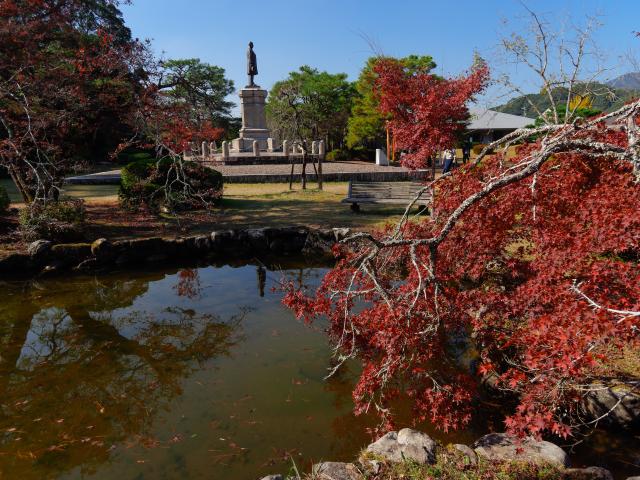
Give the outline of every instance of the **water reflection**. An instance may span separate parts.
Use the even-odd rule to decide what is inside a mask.
[[[0,479],[80,478],[103,479],[123,478],[156,479],[221,478],[226,480],[258,478],[272,472],[287,472],[293,458],[300,469],[308,470],[312,462],[321,460],[350,461],[370,439],[368,431],[378,424],[375,415],[354,417],[351,393],[360,365],[352,362],[327,381],[332,352],[321,324],[306,327],[281,305],[280,282],[316,286],[326,270],[289,264],[282,268],[260,264],[114,274],[97,277],[74,277],[28,283],[0,283]],[[611,435],[603,434],[580,446],[575,463],[599,463],[630,475],[638,470],[625,469],[624,464],[638,460],[631,454],[640,448],[637,438],[614,436],[622,439],[612,456]],[[487,405],[468,429],[443,435],[428,424],[418,426],[443,442],[470,443],[489,429],[500,430],[499,404]],[[408,426],[412,415],[405,403],[395,406],[399,426]]]
[[[118,310],[130,306],[136,298],[147,292],[149,281],[135,280],[96,281],[73,296],[51,297],[37,288],[30,289],[3,305],[4,320],[0,332],[1,356],[0,367],[0,424],[4,433],[0,438],[1,472],[19,478],[45,478],[81,465],[84,472],[90,472],[107,460],[114,445],[125,440],[156,447],[162,441],[151,437],[148,431],[157,412],[165,408],[172,398],[182,393],[181,382],[203,363],[224,355],[241,339],[240,326],[246,310],[225,318],[177,306],[167,306],[156,312],[130,310],[118,315]]]

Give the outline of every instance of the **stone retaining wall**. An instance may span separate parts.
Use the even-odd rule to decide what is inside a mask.
[[[111,242],[106,239],[99,239],[91,243],[55,244],[45,240],[33,242],[26,253],[14,254],[0,260],[0,278],[19,278],[74,270],[86,272],[106,270],[134,265],[199,259],[224,260],[273,256],[277,257],[301,255],[312,255],[318,258],[329,258],[333,245],[349,235],[349,228],[319,229],[293,226],[289,227],[223,230],[214,231],[207,235],[203,235],[169,239],[158,237]]]
[[[425,170],[410,171],[400,170],[394,171],[327,172],[323,173],[323,182],[330,182],[364,181],[391,182],[430,179],[431,173]],[[265,173],[255,174],[223,173],[223,183],[288,183],[290,178],[288,173]],[[108,173],[75,176],[66,178],[64,183],[72,185],[119,185],[121,180],[120,173]],[[312,182],[318,181],[311,165],[307,166],[311,173],[307,172],[307,181]],[[301,182],[301,174],[294,173],[293,182]]]
[[[369,182],[395,182],[417,180],[422,180],[430,177],[430,172],[424,171],[374,171],[370,172],[339,172],[323,173],[323,182],[346,182],[350,181]],[[234,174],[232,175],[223,175],[223,179],[224,183],[288,183],[290,179],[289,174]],[[311,168],[312,173],[307,172],[307,182],[317,182],[317,177]],[[293,182],[301,182],[301,174],[297,173],[293,175]]]

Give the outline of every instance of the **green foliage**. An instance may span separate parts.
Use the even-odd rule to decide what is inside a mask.
[[[352,84],[347,79],[347,75],[343,73],[333,74],[322,72],[308,66],[302,66],[298,71],[290,73],[287,79],[275,83],[271,90],[266,109],[269,121],[281,138],[316,140],[328,138],[330,143],[341,143],[344,137],[354,91]]]
[[[150,161],[155,159],[155,155],[153,150],[144,150],[133,149],[129,150],[126,150],[120,153],[117,157],[117,162],[125,165],[134,162],[142,160],[148,160]]]
[[[609,92],[606,94],[593,96],[591,108],[600,111],[607,113],[617,110],[626,103],[640,96],[640,91],[612,88],[605,85],[596,83],[588,86],[582,86],[578,84],[575,89],[574,94],[579,95],[583,94],[587,95],[589,91],[594,91]],[[504,104],[492,109],[502,112],[517,115],[526,116],[534,118],[551,107],[551,103],[546,92],[528,94],[515,98]],[[568,91],[565,87],[559,87],[552,90],[552,96],[557,104],[559,110],[563,107],[567,97]]]
[[[375,150],[358,145],[352,148],[348,148],[336,149],[330,151],[326,154],[325,159],[329,161],[337,161],[360,160],[364,160],[372,158],[375,154]]]
[[[350,149],[357,145],[380,146],[385,142],[385,119],[379,111],[379,102],[374,89],[376,78],[374,71],[375,63],[386,57],[371,57],[367,61],[355,84],[356,95],[354,99],[350,117],[348,121],[347,132],[347,145]],[[398,60],[410,74],[428,73],[434,69],[436,65],[431,56],[411,55]]]
[[[596,116],[602,113],[601,110],[596,109],[587,107],[588,108],[577,108],[571,115],[571,119],[580,118],[587,118]],[[534,125],[536,127],[544,125],[544,124],[554,120],[550,112],[545,112],[544,116],[539,117],[535,120]],[[557,109],[558,117],[558,121],[562,123],[565,121],[566,113],[566,105],[560,105]],[[545,121],[545,117],[547,117]]]
[[[327,161],[343,161],[348,160],[352,157],[351,156],[348,150],[342,149],[334,149],[326,154],[326,157],[325,157]]]
[[[6,213],[8,209],[10,204],[10,200],[8,194],[6,190],[3,186],[0,186],[0,215]]]
[[[20,230],[23,237],[26,241],[31,241],[42,239],[61,242],[74,240],[82,235],[86,216],[86,212],[83,200],[74,198],[63,198],[57,201],[35,202],[28,207],[21,210],[19,216]]]
[[[176,210],[206,208],[217,203],[222,196],[223,184],[222,173],[203,166],[195,162],[186,162],[168,157],[159,160],[151,159],[142,159],[131,163],[122,169],[119,196],[122,205],[126,208],[135,210],[142,205],[154,210],[164,206]]]
[[[165,95],[171,100],[179,104],[187,104],[194,119],[199,124],[206,121],[216,122],[229,116],[233,103],[226,100],[226,97],[234,91],[233,81],[225,78],[225,70],[221,67],[202,62],[197,58],[189,59],[175,59],[162,62],[164,79],[160,85],[160,89],[166,89]]]

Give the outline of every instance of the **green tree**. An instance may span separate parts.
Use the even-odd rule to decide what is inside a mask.
[[[192,121],[200,126],[205,122],[210,122],[214,125],[221,125],[228,121],[231,109],[235,105],[226,99],[234,90],[233,81],[225,78],[225,70],[221,67],[202,62],[197,58],[190,59],[178,59],[168,60],[161,63],[162,72],[158,86],[160,90],[166,90],[164,95],[173,101],[186,106]]]
[[[314,140],[324,139],[329,146],[340,145],[343,141],[355,91],[344,73],[332,74],[303,65],[298,71],[291,72],[287,79],[275,83],[271,90],[267,106],[267,113],[269,121],[281,138],[286,138]]]
[[[384,143],[385,135],[385,119],[379,110],[379,101],[375,91],[376,75],[373,69],[378,61],[388,57],[371,57],[367,61],[355,84],[356,95],[354,99],[347,128],[347,146],[351,148],[358,145],[369,146],[376,146]],[[395,59],[405,67],[409,73],[428,73],[437,66],[431,56],[410,55],[400,59]]]

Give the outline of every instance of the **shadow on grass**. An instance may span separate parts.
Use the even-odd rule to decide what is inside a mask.
[[[404,211],[405,206],[387,206],[369,205],[362,207],[361,213],[352,213],[349,204],[341,203],[339,199],[318,199],[308,200],[297,198],[286,199],[280,198],[263,198],[256,199],[225,198],[220,207],[220,221],[224,223],[231,222],[235,224],[268,226],[290,224],[301,224],[318,227],[335,227],[370,228],[398,220]]]

